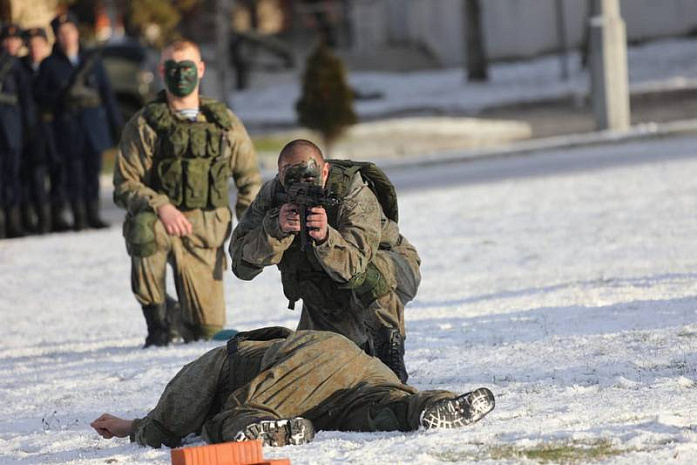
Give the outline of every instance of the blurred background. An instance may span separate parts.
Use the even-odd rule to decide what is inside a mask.
[[[611,2],[601,0],[58,0],[2,0],[0,20],[25,27],[46,27],[56,13],[70,9],[81,19],[82,36],[91,46],[102,45],[104,60],[121,107],[127,118],[161,87],[157,74],[158,49],[170,39],[184,36],[200,43],[208,69],[202,91],[207,95],[226,100],[250,130],[265,168],[271,165],[279,148],[291,137],[317,138],[329,146],[334,156],[368,159],[389,158],[498,147],[522,140],[567,135],[606,129],[593,109],[592,72],[593,18],[609,18],[626,28],[626,35],[613,38],[612,28],[599,31],[601,52],[615,39],[623,43],[618,52],[607,54],[626,66],[628,122],[613,129],[623,130],[629,125],[690,119],[697,108],[697,2],[690,0],[626,0]],[[310,91],[307,85],[342,85],[343,80],[350,90],[348,104],[328,107],[353,112],[335,138],[321,136],[328,129],[302,119],[295,103]],[[308,76],[307,59],[323,43],[340,68],[338,74]]]

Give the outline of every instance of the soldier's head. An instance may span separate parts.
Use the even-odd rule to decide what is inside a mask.
[[[0,38],[2,41],[2,46],[5,51],[11,55],[16,56],[18,55],[23,45],[21,28],[15,24],[5,24],[0,31]]]
[[[281,151],[278,158],[278,177],[282,185],[288,186],[296,182],[307,182],[314,183],[323,187],[325,185],[329,172],[330,165],[326,163],[322,152],[318,146],[309,140],[297,139],[288,143]]]
[[[38,28],[31,28],[26,30],[24,36],[25,41],[31,61],[34,63],[39,63],[50,54],[50,48],[47,35],[45,29],[37,27]]]
[[[67,55],[72,55],[77,54],[79,47],[79,34],[77,17],[71,13],[64,13],[59,15],[50,22],[59,48]]]
[[[191,41],[182,39],[170,43],[163,49],[159,67],[159,71],[166,85],[166,89],[169,97],[179,98],[186,97],[198,91],[200,81],[203,77],[205,72],[205,64],[202,60],[200,50],[197,44]]]

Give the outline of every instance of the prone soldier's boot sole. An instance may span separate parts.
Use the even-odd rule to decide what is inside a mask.
[[[425,429],[436,428],[441,428],[448,429],[457,428],[469,425],[478,421],[494,409],[495,403],[493,394],[488,388],[481,388],[454,398],[439,401],[428,407],[423,411],[420,417],[420,423]]]
[[[297,417],[292,419],[272,420],[263,420],[250,424],[236,435],[235,441],[252,440],[261,440],[264,445],[273,446],[299,445],[311,442],[315,435],[315,431],[311,421],[301,417]]]

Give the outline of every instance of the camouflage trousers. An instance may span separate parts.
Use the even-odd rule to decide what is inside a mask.
[[[214,443],[230,441],[247,425],[261,419],[277,419],[301,416],[311,420],[317,430],[364,431],[412,431],[418,429],[420,413],[435,401],[456,396],[448,391],[419,391],[409,386],[401,384],[393,372],[376,358],[370,357],[345,337],[331,332],[299,331],[286,339],[267,342],[248,341],[240,343],[238,352],[228,357],[226,347],[214,349],[182,369],[167,386],[156,407],[143,419],[136,420],[132,441],[158,448],[162,444],[175,448],[183,437],[193,432],[201,432],[206,441]]]
[[[184,213],[192,224],[193,233],[186,237],[169,236],[160,220],[156,220],[154,227],[157,249],[155,253],[146,257],[132,256],[131,281],[132,291],[141,305],[164,304],[166,297],[166,279],[167,265],[171,265],[177,296],[181,306],[183,324],[204,334],[216,332],[224,327],[226,318],[223,279],[223,274],[227,266],[223,244],[230,231],[230,212],[226,207],[211,211],[196,210]]]

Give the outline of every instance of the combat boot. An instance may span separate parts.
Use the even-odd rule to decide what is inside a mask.
[[[166,346],[170,343],[169,323],[167,319],[167,315],[166,304],[160,304],[144,305],[142,308],[146,323],[148,332],[143,349],[152,346]]]
[[[493,394],[488,388],[481,388],[454,398],[437,401],[424,409],[421,413],[419,421],[420,425],[427,429],[434,428],[452,429],[469,425],[478,421],[495,408],[495,402]]]
[[[234,441],[255,440],[261,440],[264,445],[279,447],[289,445],[300,445],[308,443],[312,441],[315,435],[315,431],[311,421],[301,417],[297,417],[292,419],[272,420],[261,420],[250,424],[235,436]]]
[[[375,344],[377,357],[395,373],[402,383],[406,383],[408,376],[404,361],[405,347],[405,336],[400,334],[399,330],[391,328],[380,328],[377,334],[377,340]]]
[[[80,231],[87,228],[87,222],[85,208],[83,202],[79,201],[71,201],[71,207],[73,215],[73,231]]]
[[[7,220],[6,229],[7,237],[14,238],[23,237],[25,234],[22,224],[21,212],[19,207],[15,206],[10,208],[7,212]]]
[[[86,204],[86,215],[87,223],[90,228],[97,229],[101,229],[108,228],[109,224],[100,218],[99,213],[99,201],[88,201]]]
[[[56,204],[52,204],[50,208],[51,208],[51,224],[53,232],[63,232],[67,231],[71,229],[70,223],[66,220],[65,215],[65,209],[63,205]]]
[[[21,211],[22,225],[25,233],[29,234],[37,232],[37,220],[36,220],[33,206],[30,204],[25,204],[21,206]]]
[[[52,222],[51,221],[52,214],[50,204],[43,204],[38,206],[37,211],[37,223],[36,232],[39,234],[45,234],[51,231]]]

